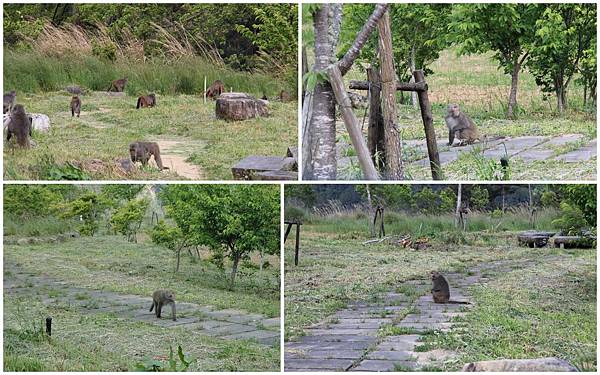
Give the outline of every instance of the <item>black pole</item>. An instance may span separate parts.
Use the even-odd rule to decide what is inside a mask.
[[[295,251],[295,255],[294,262],[295,266],[297,266],[299,261],[299,250],[300,232],[300,228],[301,224],[300,223],[296,223],[296,236]]]
[[[48,316],[47,318],[46,316],[46,332],[48,336],[51,336],[52,324],[52,317]]]

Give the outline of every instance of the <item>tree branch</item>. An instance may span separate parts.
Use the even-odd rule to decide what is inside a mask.
[[[377,25],[379,20],[387,10],[389,6],[388,4],[377,4],[372,14],[356,37],[352,45],[343,57],[339,60],[337,64],[342,76],[347,73],[352,66],[353,63],[358,56],[362,47],[367,41],[369,37]]]

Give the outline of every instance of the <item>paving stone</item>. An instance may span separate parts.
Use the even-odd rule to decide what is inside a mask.
[[[417,344],[420,336],[418,335],[401,335],[399,336],[393,336],[387,337],[377,346],[376,350],[383,350],[392,351],[390,350],[399,351],[412,351]]]
[[[288,342],[284,344],[285,350],[295,351],[296,350],[302,350],[306,351],[313,350],[359,350],[363,351],[375,342],[359,341],[353,341],[348,342],[342,341],[335,342],[319,341],[309,341],[307,342]]]
[[[369,322],[367,323],[343,323],[331,324],[327,324],[326,327],[333,329],[375,329],[375,330],[382,326],[382,323],[376,322]],[[390,321],[391,323],[391,318]]]
[[[585,161],[597,156],[597,150],[596,139],[584,147],[577,150],[560,155],[555,158],[555,160],[563,161],[569,163],[573,163],[581,161]]]
[[[205,334],[212,336],[228,336],[234,334],[242,333],[244,332],[255,331],[256,327],[248,325],[242,324],[238,324],[234,323],[224,326],[220,326],[209,328],[204,330]]]
[[[389,351],[382,350],[378,347],[375,351],[368,353],[366,359],[379,360],[403,361],[411,360],[412,354],[407,351],[397,351],[387,350]]]
[[[252,331],[237,333],[231,335],[223,336],[220,338],[229,339],[254,339],[258,341],[265,339],[270,340],[275,339],[275,341],[279,341],[280,337],[280,333],[278,332],[263,330],[255,330]]]
[[[235,315],[224,318],[224,320],[235,323],[256,323],[260,321],[263,317],[262,315],[254,314],[246,314],[242,315]]]
[[[308,329],[304,331],[309,335],[317,336],[326,335],[363,335],[372,336],[377,334],[377,329]]]
[[[284,362],[285,370],[294,370],[315,369],[333,371],[345,371],[352,365],[353,361],[345,359],[293,359]]]
[[[203,329],[209,330],[218,327],[222,327],[234,324],[234,323],[224,321],[212,320],[207,320],[199,322],[199,326]]]
[[[376,337],[372,336],[362,335],[345,335],[339,334],[341,335],[330,335],[308,336],[304,336],[300,338],[300,342],[366,342],[370,343],[376,341]]]
[[[416,365],[413,361],[402,361],[380,360],[372,360],[368,359],[361,361],[359,365],[351,369],[351,371],[357,371],[380,372],[387,372],[394,371],[396,366],[405,366],[413,369]]]
[[[364,351],[362,350],[339,350],[336,349],[332,350],[314,350],[303,352],[297,358],[320,359],[348,359],[357,360],[363,355]]]
[[[274,318],[264,319],[259,322],[264,326],[268,328],[273,328],[282,326],[281,325],[281,319],[278,317]]]

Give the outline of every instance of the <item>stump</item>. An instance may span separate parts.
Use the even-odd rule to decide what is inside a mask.
[[[267,101],[257,99],[250,95],[243,93],[223,93],[217,98],[215,111],[217,119],[223,119],[227,121],[239,121],[264,116],[268,116]]]

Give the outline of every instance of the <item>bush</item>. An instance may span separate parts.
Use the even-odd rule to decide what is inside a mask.
[[[284,217],[286,221],[296,221],[303,222],[305,217],[305,211],[300,208],[291,206],[285,208]]]
[[[575,235],[581,233],[584,229],[588,228],[588,224],[582,211],[579,207],[577,207],[563,201],[560,205],[560,217],[551,222],[555,225],[564,233],[571,235]]]

